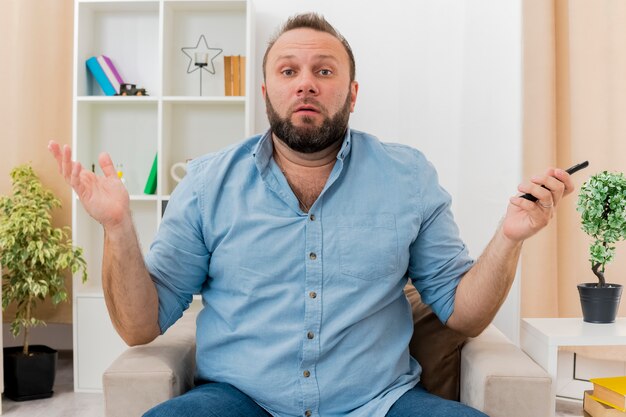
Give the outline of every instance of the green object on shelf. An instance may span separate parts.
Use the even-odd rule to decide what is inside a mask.
[[[157,159],[158,153],[156,153],[153,162],[144,190],[144,194],[152,195],[155,194],[157,186]]]

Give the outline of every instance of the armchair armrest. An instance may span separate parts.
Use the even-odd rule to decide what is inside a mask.
[[[158,337],[152,342],[145,345],[132,347],[123,352],[106,370],[103,375],[103,385],[105,405],[105,416],[110,417],[138,417],[154,406],[170,398],[177,396],[190,389],[193,385],[193,380],[195,373],[195,313],[186,312],[183,317],[162,335]]]
[[[483,411],[491,417],[522,417],[551,415],[551,388],[552,380],[548,374],[518,347],[511,342],[496,327],[491,325],[481,335],[468,341],[462,349],[461,358],[461,402]]]

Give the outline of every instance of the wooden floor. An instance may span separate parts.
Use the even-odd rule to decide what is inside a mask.
[[[556,417],[579,417],[583,416],[582,401],[577,401],[563,400],[557,399],[556,412]]]
[[[2,415],[13,417],[104,417],[104,403],[102,394],[73,393],[73,377],[71,352],[60,352],[54,391],[52,398],[22,402],[15,402],[6,398],[2,398]],[[556,417],[577,417],[582,416],[582,402],[557,401],[557,410]]]

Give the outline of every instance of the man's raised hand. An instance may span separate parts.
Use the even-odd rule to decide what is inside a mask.
[[[105,176],[98,176],[94,173],[84,169],[80,163],[71,159],[71,148],[65,144],[61,150],[60,145],[54,141],[49,141],[48,148],[58,163],[59,171],[66,181],[75,191],[87,213],[106,228],[115,228],[130,220],[129,195],[123,183],[118,177],[110,156],[106,153],[100,153],[98,160],[99,164]]]

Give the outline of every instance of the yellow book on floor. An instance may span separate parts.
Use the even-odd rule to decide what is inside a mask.
[[[617,376],[619,377],[597,378],[593,378],[589,380],[594,384],[593,397],[602,403],[622,411],[626,411],[626,376]]]
[[[608,405],[606,405],[596,400],[593,395],[593,391],[585,391],[584,396],[583,408],[585,413],[592,417],[622,417],[626,416],[626,412],[621,411],[614,408]]]

